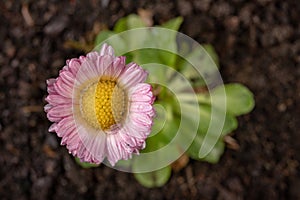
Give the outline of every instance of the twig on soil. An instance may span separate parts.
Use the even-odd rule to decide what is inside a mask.
[[[23,106],[21,109],[23,113],[28,113],[39,112],[43,112],[43,107],[39,105],[32,105],[30,106]]]
[[[22,6],[22,10],[21,10],[23,18],[24,18],[26,24],[30,27],[34,26],[34,21],[30,14],[28,7],[28,4],[23,4]]]
[[[188,166],[185,171],[186,172],[187,182],[188,186],[192,196],[195,196],[197,192],[197,190],[194,184],[195,182],[193,175],[192,169],[191,166]]]
[[[238,143],[235,139],[228,135],[227,134],[224,138],[224,142],[226,143],[228,148],[235,150],[239,150],[240,149],[240,145]]]

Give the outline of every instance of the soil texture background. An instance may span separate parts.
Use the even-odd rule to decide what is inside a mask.
[[[300,2],[292,0],[256,0],[252,1],[236,0],[156,0],[152,1],[140,0],[105,1],[97,0],[80,1],[72,0],[24,0],[22,1],[0,1],[0,8],[0,172],[0,199],[187,199],[300,199],[300,176],[299,172],[300,150],[300,105]],[[103,166],[91,169],[83,169],[76,164],[65,148],[60,146],[60,138],[47,130],[50,125],[43,110],[46,94],[46,79],[56,77],[67,59],[80,56],[84,51],[71,48],[67,41],[79,41],[90,45],[96,32],[106,27],[111,29],[118,19],[132,13],[138,13],[143,9],[153,13],[153,24],[160,24],[177,16],[184,16],[184,23],[179,30],[201,43],[211,43],[216,49],[220,57],[221,73],[225,83],[238,82],[247,86],[255,95],[256,106],[252,113],[239,117],[239,128],[231,134],[240,148],[233,149],[228,146],[219,163],[214,165],[191,160],[185,168],[178,172],[174,172],[169,182],[161,188],[148,189],[141,186],[131,174],[120,172]]]

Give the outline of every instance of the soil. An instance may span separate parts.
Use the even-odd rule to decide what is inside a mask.
[[[292,0],[257,0],[253,1],[229,0],[176,0],[133,1],[127,0],[118,1],[92,0],[86,1],[64,0],[24,0],[22,1],[0,1],[0,8],[0,85],[0,199],[7,199],[226,199],[300,199],[300,175],[299,171],[300,153],[300,138],[299,134],[300,114],[300,24],[300,2]],[[220,57],[221,73],[225,82],[237,82],[242,83],[251,89],[255,96],[256,106],[252,113],[239,117],[239,128],[231,135],[239,145],[238,149],[227,148],[219,163],[214,165],[191,160],[185,168],[178,172],[173,172],[170,181],[161,188],[148,189],[141,186],[131,174],[120,172],[104,166],[91,169],[83,169],[76,164],[65,148],[60,146],[60,139],[54,134],[48,132],[49,123],[43,110],[45,103],[46,89],[45,80],[57,76],[66,59],[82,55],[82,51],[67,47],[66,42],[72,40],[88,43],[92,41],[94,33],[105,27],[112,28],[118,19],[131,13],[137,13],[140,8],[152,11],[154,23],[159,24],[180,15],[185,19],[180,31],[192,37],[201,43],[211,43],[216,49]]]

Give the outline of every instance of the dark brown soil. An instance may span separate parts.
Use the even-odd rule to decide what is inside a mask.
[[[0,1],[0,8],[0,108],[1,112],[0,127],[0,199],[173,199],[300,199],[300,176],[299,172],[300,150],[299,126],[300,122],[300,24],[300,2],[292,0],[259,0],[251,1],[233,0],[229,1],[219,0],[178,0],[132,1],[134,0],[110,1],[107,7],[102,6],[100,0],[79,1],[71,0],[43,0],[37,1],[25,0],[23,1]],[[139,7],[153,11],[154,24],[159,24],[179,15],[185,18],[181,31],[202,43],[212,43],[220,56],[222,74],[225,82],[240,82],[249,87],[255,94],[256,106],[253,112],[239,118],[240,127],[232,134],[240,146],[238,150],[227,149],[220,162],[215,165],[195,161],[191,161],[185,169],[173,174],[169,182],[163,188],[149,189],[144,188],[135,181],[133,175],[117,171],[104,166],[92,169],[81,169],[74,161],[65,148],[60,146],[60,139],[55,135],[47,131],[50,124],[43,111],[44,99],[46,95],[45,79],[55,77],[67,58],[75,57],[83,53],[79,50],[69,49],[63,44],[69,40],[87,42],[92,40],[93,32],[104,26],[111,28],[118,19],[131,13],[137,13]]]

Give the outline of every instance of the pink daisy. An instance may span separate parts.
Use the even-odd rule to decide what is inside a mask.
[[[125,56],[115,57],[113,47],[104,44],[99,52],[93,52],[89,53],[85,56],[68,60],[56,79],[51,79],[47,80],[48,92],[49,94],[46,99],[48,103],[44,108],[49,120],[54,122],[49,129],[50,132],[56,132],[58,136],[62,138],[61,145],[65,145],[72,155],[78,157],[81,161],[100,164],[105,158],[113,165],[120,159],[127,159],[131,158],[133,153],[137,153],[145,147],[145,140],[150,133],[153,121],[154,113],[153,105],[154,99],[151,85],[144,83],[148,75],[141,67],[134,63],[125,64]]]

